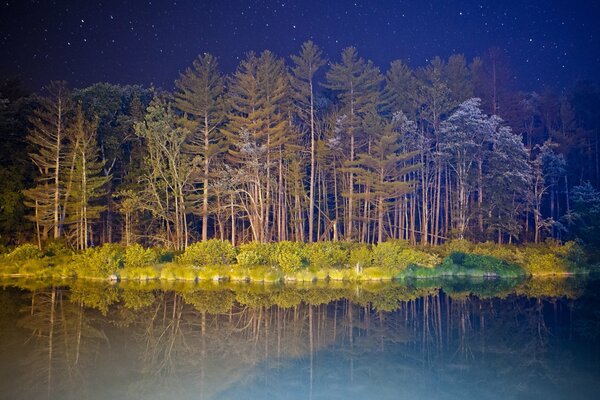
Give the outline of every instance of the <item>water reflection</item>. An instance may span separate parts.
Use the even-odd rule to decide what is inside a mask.
[[[38,282],[12,281],[0,293],[0,369],[2,376],[0,391],[12,399],[49,398],[157,398],[207,399],[220,398],[296,398],[300,399],[337,398],[560,398],[589,398],[600,389],[598,287],[596,281],[554,280],[525,281],[417,281],[407,285],[392,284],[276,286],[172,283],[168,285],[158,282],[114,285],[76,281],[62,287]]]

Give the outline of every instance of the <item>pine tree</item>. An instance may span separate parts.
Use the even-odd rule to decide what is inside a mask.
[[[326,62],[322,57],[322,52],[311,40],[303,44],[299,55],[290,56],[295,65],[292,69],[293,78],[292,82],[293,86],[297,113],[305,125],[307,125],[310,133],[310,153],[311,157],[310,164],[309,203],[309,214],[308,221],[309,225],[308,236],[308,241],[312,242],[314,238],[315,178],[315,153],[316,149],[315,145],[316,141],[315,122],[315,102],[314,77],[319,68],[323,66]]]
[[[348,47],[342,51],[342,59],[340,63],[332,64],[326,75],[327,81],[326,87],[337,93],[343,110],[349,117],[346,132],[350,142],[349,157],[349,163],[354,162],[357,151],[357,140],[362,118],[370,108],[379,106],[381,102],[380,85],[383,79],[377,67],[371,62],[358,57],[355,47]],[[348,190],[347,195],[348,199],[347,216],[345,223],[345,235],[347,239],[353,238],[354,224],[354,172],[348,172]]]
[[[224,81],[219,71],[217,60],[210,54],[199,55],[193,63],[193,68],[188,68],[175,83],[177,90],[175,94],[175,104],[177,108],[184,112],[189,123],[188,127],[193,134],[189,136],[187,149],[191,154],[199,156],[203,165],[202,172],[199,177],[202,185],[202,202],[201,206],[202,226],[202,240],[206,241],[208,237],[209,193],[211,174],[211,163],[226,150],[224,138],[220,130],[225,121],[226,111],[224,100]]]
[[[34,113],[30,122],[32,127],[27,138],[28,142],[33,146],[34,152],[30,154],[33,163],[36,167],[39,175],[36,179],[36,186],[24,191],[27,206],[34,208],[34,220],[37,230],[38,242],[43,238],[47,238],[48,232],[53,228],[53,238],[58,238],[62,235],[61,204],[64,188],[62,180],[62,171],[65,154],[67,116],[71,107],[70,93],[65,82],[52,82],[45,89],[48,94],[40,99],[39,107]],[[44,233],[39,233],[42,228]]]
[[[74,225],[72,230],[76,238],[76,248],[85,249],[91,244],[92,223],[99,219],[101,212],[106,209],[106,202],[100,202],[107,194],[107,185],[112,176],[103,173],[104,162],[101,160],[99,147],[97,141],[97,131],[98,123],[97,119],[93,121],[86,120],[80,104],[77,108],[72,124],[68,127],[70,140],[68,159],[72,161],[71,168],[67,174],[65,200],[63,216],[66,225]]]
[[[388,200],[400,197],[413,190],[415,182],[404,179],[410,172],[418,168],[417,164],[406,163],[417,155],[417,151],[405,153],[401,152],[400,132],[398,128],[399,119],[395,118],[388,123],[380,125],[381,130],[378,136],[374,138],[368,152],[364,152],[357,155],[357,159],[352,163],[358,184],[369,186],[369,191],[357,196],[373,203],[377,211],[377,243],[384,241],[384,216],[388,208]]]
[[[283,148],[294,140],[290,137],[289,108],[289,83],[283,60],[276,58],[270,51],[265,51],[258,57],[253,53],[249,53],[246,59],[241,62],[233,76],[229,89],[229,102],[231,109],[226,130],[230,145],[229,156],[233,165],[244,167],[254,165],[254,161],[258,161],[259,169],[251,168],[247,180],[241,184],[245,187],[241,193],[246,193],[241,200],[248,215],[255,240],[266,241],[270,239],[271,216],[278,216],[277,225],[278,231],[281,235],[283,205]],[[250,160],[249,157],[260,157],[256,160]]]

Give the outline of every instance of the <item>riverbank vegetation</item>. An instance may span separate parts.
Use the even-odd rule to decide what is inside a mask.
[[[201,281],[273,282],[292,281],[304,282],[321,281],[365,281],[421,279],[443,277],[513,278],[530,276],[563,275],[588,272],[587,260],[581,247],[572,242],[561,244],[551,241],[523,246],[488,243],[478,244],[462,241],[451,241],[439,246],[412,246],[404,241],[389,241],[373,245],[345,242],[302,243],[298,242],[259,243],[253,242],[236,247],[229,242],[213,239],[189,245],[184,252],[155,248],[145,248],[138,244],[129,246],[109,244],[80,251],[70,251],[64,245],[54,244],[42,252],[35,245],[27,244],[19,246],[0,256],[0,275],[9,276],[126,280]]]

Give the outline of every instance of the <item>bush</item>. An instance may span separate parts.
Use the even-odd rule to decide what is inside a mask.
[[[97,278],[106,278],[117,273],[124,266],[125,256],[125,252],[122,246],[115,244],[104,244],[103,246],[95,248],[89,248],[82,253],[74,257],[75,267],[78,276]]]
[[[15,262],[22,262],[22,261],[38,259],[43,257],[43,253],[38,249],[38,247],[32,244],[24,244],[17,247],[5,256],[8,261]]]
[[[240,246],[236,259],[238,264],[242,267],[271,266],[277,266],[277,260],[276,245],[271,243],[250,242]]]
[[[303,243],[299,242],[282,241],[276,244],[276,252],[277,266],[285,273],[293,273],[298,271],[308,265],[308,258]]]
[[[341,242],[315,242],[317,243],[312,243],[306,246],[308,260],[309,262],[309,269],[314,272],[330,268],[342,268],[347,265],[350,254],[348,247]]]
[[[531,274],[536,275],[563,273],[568,272],[566,260],[552,253],[543,254],[537,253],[529,254],[525,267]]]
[[[178,259],[179,262],[190,264],[197,266],[216,265],[229,265],[234,263],[236,259],[236,248],[229,242],[216,239],[212,239],[207,241],[195,243],[187,247],[185,251]]]
[[[444,260],[442,264],[437,270],[442,275],[451,275],[484,277],[488,276],[501,277],[516,277],[524,275],[525,271],[520,266],[488,255],[470,254],[459,252],[454,252]]]
[[[129,268],[136,268],[150,266],[158,263],[160,258],[160,251],[157,249],[149,248],[145,249],[145,248],[138,244],[133,244],[135,245],[128,246],[125,251],[125,266]]]
[[[404,241],[393,240],[391,241],[383,242],[374,247],[373,252],[374,265],[391,270],[403,270],[409,265],[414,264],[426,267],[432,268],[439,263],[439,258],[435,255],[424,252],[413,247],[409,247],[408,243]]]
[[[473,251],[474,244],[473,243],[463,239],[454,239],[446,242],[442,245],[438,247],[437,251],[442,257],[446,257],[450,255],[450,254],[454,252],[458,252],[469,253]]]
[[[48,257],[63,256],[71,255],[72,253],[67,246],[63,240],[57,239],[56,240],[52,240],[46,243],[44,247],[44,255]]]
[[[351,247],[349,256],[348,261],[349,266],[351,269],[360,271],[364,268],[370,267],[373,263],[373,254],[369,245],[361,244],[357,244]]]

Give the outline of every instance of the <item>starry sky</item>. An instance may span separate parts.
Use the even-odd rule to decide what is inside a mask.
[[[447,57],[453,53],[463,53],[468,59],[484,53],[487,48],[495,46],[504,50],[520,88],[531,90],[547,85],[561,89],[581,79],[596,79],[600,68],[600,0],[491,0],[487,1],[399,0],[300,0],[265,1],[261,0],[93,1],[89,0],[63,1],[14,0],[0,2],[0,78],[20,77],[32,91],[54,79],[65,79],[77,88],[101,81],[116,83],[151,85],[171,89],[174,81],[200,52],[210,52],[218,57],[224,72],[232,72],[246,52],[268,49],[281,56],[287,56],[298,51],[302,42],[310,39],[319,45],[330,60],[337,61],[343,47],[354,45],[363,57],[371,59],[385,72],[391,60],[402,59],[412,67],[423,66],[435,56]]]

